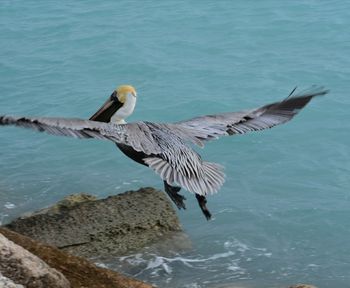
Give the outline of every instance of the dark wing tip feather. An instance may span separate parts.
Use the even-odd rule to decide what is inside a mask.
[[[9,116],[1,115],[0,116],[0,125],[5,125],[9,124]]]
[[[7,125],[18,125],[18,123],[27,121],[25,117],[18,118],[20,117],[16,117],[5,115],[0,115],[0,125],[4,126]]]
[[[2,115],[0,118],[0,125],[3,126],[8,125],[12,125],[20,127],[27,128],[40,132],[46,132],[53,135],[66,136],[77,138],[96,138],[100,139],[107,138],[102,135],[100,135],[100,131],[88,126],[84,127],[82,120],[76,119],[54,118],[43,118],[21,117],[17,117]]]
[[[25,117],[16,117],[8,115],[0,115],[0,125],[10,125],[19,123],[24,122],[34,122],[33,120]]]
[[[293,93],[295,92],[297,87],[294,88],[287,98],[279,103],[274,103],[266,106],[264,107],[269,109],[269,108],[285,110],[295,110],[292,112],[297,112],[310,102],[311,99],[318,96],[323,96],[329,93],[329,90],[325,89],[322,87],[317,87],[315,86],[308,89],[295,94]]]
[[[321,96],[325,95],[329,93],[329,90],[324,88],[323,86],[319,86],[313,85],[311,87],[301,91],[296,94],[293,93],[295,92],[297,87],[294,88],[291,94],[295,94],[289,96],[298,97],[304,96],[305,97],[311,96],[312,97],[317,96]]]
[[[227,131],[229,135],[238,134],[243,134],[250,131],[257,131],[274,127],[274,126],[288,122],[302,109],[310,102],[313,97],[326,95],[329,91],[321,87],[315,87],[315,86],[294,95],[296,88],[294,88],[287,98],[282,101],[269,104],[252,111],[251,113],[246,115],[238,122],[227,126]]]
[[[286,99],[292,98],[293,97],[308,96],[312,96],[312,97],[316,96],[320,96],[325,95],[330,92],[329,91],[329,90],[324,88],[323,86],[318,86],[314,85],[309,88],[304,90],[296,94],[295,93],[298,87],[296,86],[295,86]]]

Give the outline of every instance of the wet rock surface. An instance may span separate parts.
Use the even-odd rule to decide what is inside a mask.
[[[0,233],[0,271],[2,275],[12,280],[17,284],[21,284],[28,288],[42,288],[46,287],[57,288],[67,288],[71,287],[70,284],[63,274],[52,268],[39,258],[13,242],[9,240]],[[15,285],[6,280],[5,284],[9,287]]]
[[[38,257],[51,267],[62,273],[69,282],[72,288],[148,288],[152,288],[153,286],[131,278],[110,270],[98,267],[83,258],[74,256],[64,252],[52,246],[46,245],[7,229],[0,227],[0,233],[18,245],[22,246],[22,247]],[[46,285],[41,287],[46,288],[59,287],[57,286]],[[28,287],[40,287],[38,286],[25,286]]]
[[[52,245],[75,255],[87,257],[112,253],[116,255],[122,255],[130,251],[139,249],[174,231],[182,231],[175,211],[164,192],[150,188],[142,188],[137,191],[130,191],[103,199],[96,200],[86,195],[82,197],[66,199],[51,208],[42,210],[29,216],[19,218],[6,225],[7,228],[47,244]]]

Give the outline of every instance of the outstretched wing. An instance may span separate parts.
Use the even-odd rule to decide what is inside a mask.
[[[161,124],[146,122],[139,122],[119,125],[115,124],[78,119],[57,118],[43,117],[39,118],[31,117],[22,117],[0,116],[0,125],[13,125],[51,134],[55,135],[66,136],[82,139],[87,139],[92,138],[111,141],[131,146],[137,151],[141,151],[148,155],[145,162],[162,177],[161,178],[169,183],[175,182],[181,185],[189,191],[202,195],[216,192],[224,182],[224,174],[220,165],[212,163],[203,162],[198,154],[185,144],[182,140],[195,141],[195,137],[192,139],[190,134],[185,131],[179,131],[175,128],[176,134],[174,134],[173,129],[166,124]]]
[[[176,135],[184,140],[192,142],[198,145],[203,146],[202,140],[210,140],[219,136],[237,134],[242,134],[251,131],[255,131],[269,128],[286,122],[293,118],[314,96],[324,95],[328,92],[323,89],[314,89],[272,104],[248,111],[238,112],[231,112],[222,114],[203,116],[172,124],[158,124],[159,128],[169,129]],[[154,138],[150,123],[144,122],[139,122],[121,125],[78,119],[40,117],[42,118],[28,117],[0,116],[0,125],[13,125],[26,128],[30,128],[42,132],[46,132],[50,134],[84,139],[85,138],[91,138],[107,140],[131,146],[137,151],[141,151],[149,155],[162,153],[164,150]]]
[[[199,140],[210,140],[226,135],[243,134],[252,131],[257,131],[274,127],[275,126],[289,121],[303,108],[307,105],[312,98],[318,96],[327,94],[329,92],[321,88],[315,88],[293,95],[295,88],[289,96],[289,97],[282,101],[273,103],[262,107],[246,111],[222,113],[222,114],[201,116],[188,120],[175,123],[173,125],[177,126],[179,130],[185,130],[189,131]]]
[[[42,117],[38,118],[34,117],[24,117],[0,116],[0,125],[14,125],[20,127],[29,128],[41,132],[46,132],[50,134],[62,136],[67,136],[82,139],[94,138],[96,139],[107,140],[132,146],[137,151],[141,151],[149,155],[160,153],[161,149],[153,138],[150,129],[144,122],[140,122],[120,125],[109,123],[105,123],[87,120],[78,119],[58,118]]]

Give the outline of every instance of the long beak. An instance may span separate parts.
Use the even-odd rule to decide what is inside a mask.
[[[122,104],[118,99],[116,90],[111,95],[98,111],[92,116],[91,116],[89,120],[101,122],[110,122],[111,118],[117,110],[123,106],[123,102]]]

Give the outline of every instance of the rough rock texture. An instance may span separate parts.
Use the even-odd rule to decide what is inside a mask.
[[[106,269],[97,267],[85,259],[68,254],[56,248],[38,242],[30,238],[0,227],[0,233],[7,237],[9,239],[37,256],[47,263],[50,267],[54,268],[63,274],[67,278],[70,283],[72,288],[152,288],[153,286],[125,276],[113,271]],[[46,288],[57,287],[55,286],[43,286]]]
[[[25,218],[41,214],[50,214],[48,215],[58,214],[65,211],[65,210],[83,202],[92,201],[98,200],[96,196],[84,193],[79,193],[77,194],[73,194],[66,197],[52,206],[47,208],[42,209],[38,211],[24,214],[22,217]]]
[[[12,280],[4,276],[0,273],[0,287],[3,288],[26,288],[23,285],[14,283]]]
[[[79,203],[72,205],[65,205],[57,209],[48,209],[44,212],[36,213],[29,217],[19,218],[5,226],[12,230],[47,244],[53,245],[63,250],[78,256],[92,257],[98,255],[112,253],[118,255],[124,254],[128,251],[139,249],[172,231],[182,231],[176,213],[164,192],[149,188],[143,188],[137,191],[130,191],[104,199]]]
[[[4,276],[12,280],[29,288],[43,288],[47,287],[56,288],[66,288],[71,287],[67,279],[59,272],[57,270],[50,267],[43,261],[39,258],[8,239],[1,234],[0,235],[0,270],[3,275]]]

